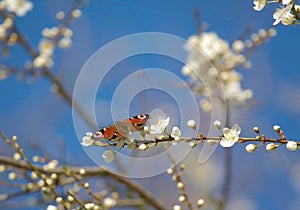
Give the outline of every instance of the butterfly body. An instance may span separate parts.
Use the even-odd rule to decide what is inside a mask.
[[[115,124],[101,129],[94,134],[93,137],[97,139],[100,138],[112,141],[114,140],[118,140],[125,137],[125,136],[131,132],[142,130],[146,124],[147,120],[149,119],[149,115],[147,114],[143,114],[141,115],[137,115],[122,121],[119,121],[115,122]]]

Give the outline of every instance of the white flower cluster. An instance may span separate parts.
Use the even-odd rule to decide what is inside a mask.
[[[44,67],[48,67],[49,68],[53,65],[53,61],[52,58],[54,50],[57,45],[62,48],[67,48],[71,46],[72,42],[71,38],[72,38],[73,33],[71,29],[67,28],[61,29],[61,30],[57,27],[54,27],[50,28],[46,28],[42,30],[42,33],[43,37],[40,42],[39,45],[39,50],[40,54],[34,59],[33,64],[36,68]]]
[[[31,10],[33,7],[33,5],[31,1],[23,0],[4,0],[0,1],[0,10],[7,10],[7,11],[15,14],[18,16],[25,16],[27,12]]]
[[[284,0],[280,1],[262,0],[254,0],[253,2],[255,6],[252,8],[257,11],[261,11],[266,5],[268,3],[277,3],[281,2],[282,4],[281,8],[277,9],[276,10],[273,14],[273,19],[275,20],[272,25],[276,25],[281,22],[284,25],[289,25],[294,24],[296,20],[300,13],[300,5],[295,4],[295,0]]]
[[[0,23],[0,41],[2,41],[6,39],[8,35],[8,30],[11,29],[12,25],[13,27],[13,21],[11,17],[7,17],[7,19],[6,17],[2,23],[1,25]],[[10,41],[9,43],[10,40],[8,38],[8,42],[10,45]]]
[[[252,91],[249,89],[243,89],[241,85],[242,75],[234,69],[240,66],[249,63],[243,53],[245,46],[244,42],[240,40],[236,40],[230,47],[229,43],[222,39],[214,32],[205,32],[198,35],[191,36],[188,41],[185,47],[189,54],[186,64],[182,69],[182,73],[190,77],[193,83],[192,87],[195,93],[200,96],[220,97],[220,92],[224,92],[226,99],[231,103],[235,105],[243,105],[246,101],[252,97]],[[210,111],[212,107],[206,98],[200,102],[201,108],[205,111]],[[223,87],[224,91],[219,89]]]

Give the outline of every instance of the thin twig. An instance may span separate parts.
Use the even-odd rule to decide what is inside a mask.
[[[181,177],[181,174],[178,169],[176,163],[175,159],[173,157],[168,150],[167,146],[164,144],[167,155],[172,163],[172,170],[175,172],[173,172],[176,177],[176,180],[174,180],[178,183],[184,183]],[[184,202],[187,206],[189,210],[193,210],[193,208],[190,200],[188,196],[185,188],[183,184],[181,188],[180,187],[181,195],[185,198]]]
[[[268,142],[271,143],[286,144],[290,141],[295,141],[293,140],[283,139],[269,138],[259,139],[252,137],[239,137],[238,142],[238,143],[255,142],[260,143],[264,143]],[[183,137],[176,141],[177,143],[180,142],[186,143],[191,142],[195,142],[200,143],[204,141],[212,140],[219,141],[221,140],[221,137],[213,136],[204,136],[202,137],[193,137],[187,138]],[[171,136],[162,139],[144,140],[139,140],[135,139],[133,140],[137,145],[138,146],[142,144],[151,145],[149,144],[158,145],[159,143],[168,142],[173,142],[174,140]],[[99,140],[95,142],[94,146],[106,147],[115,146],[118,144],[114,142],[103,142]],[[300,142],[296,142],[299,146],[300,146]],[[127,145],[126,141],[123,145]]]
[[[56,86],[58,95],[59,95],[71,106],[73,105],[74,108],[78,113],[94,130],[98,130],[98,127],[95,123],[90,117],[81,107],[72,97],[72,96],[63,85],[61,82],[61,80],[52,73],[49,68],[45,67],[41,68],[43,74],[52,84]],[[27,39],[18,29],[14,23],[11,30],[18,35],[18,41],[21,45],[29,54],[32,58],[32,59],[36,58],[39,54],[32,46]],[[72,20],[71,16],[71,12],[66,18],[64,22],[60,25],[59,29],[60,33]],[[79,6],[76,0],[72,9],[72,10]],[[54,37],[54,41],[58,42],[57,41],[58,37]]]
[[[137,193],[140,197],[144,199],[145,202],[156,209],[161,210],[166,210],[166,208],[155,198],[154,198],[152,194],[146,190],[140,185],[136,183],[125,177],[120,176],[116,174],[112,173],[107,170],[97,167],[74,167],[68,166],[68,170],[69,169],[74,173],[79,173],[81,169],[85,169],[85,177],[97,177],[101,176],[105,177],[109,177],[121,183],[122,183],[128,188]],[[25,163],[26,162],[17,161],[12,158],[7,157],[3,156],[0,155],[0,163],[6,165],[7,165],[21,169],[24,169],[32,171],[32,168]],[[64,175],[65,173],[63,168],[59,168],[48,170],[43,169],[42,167],[36,166],[35,165],[35,169],[41,173],[49,175],[53,173],[55,173],[58,175]]]

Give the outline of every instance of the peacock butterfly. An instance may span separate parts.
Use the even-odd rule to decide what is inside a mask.
[[[111,141],[115,141],[124,137],[131,132],[142,130],[146,124],[147,120],[149,119],[149,115],[147,114],[144,114],[140,115],[134,116],[122,121],[116,121],[115,124],[107,127],[105,127],[94,133],[92,137],[95,139],[101,139],[99,138],[105,139]]]

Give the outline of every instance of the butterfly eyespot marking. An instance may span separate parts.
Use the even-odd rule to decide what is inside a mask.
[[[138,118],[141,119],[145,119],[149,117],[149,115],[147,114],[141,114],[143,115],[138,115]]]
[[[145,124],[143,123],[137,123],[132,125],[135,125],[133,126],[140,127],[145,126]]]

